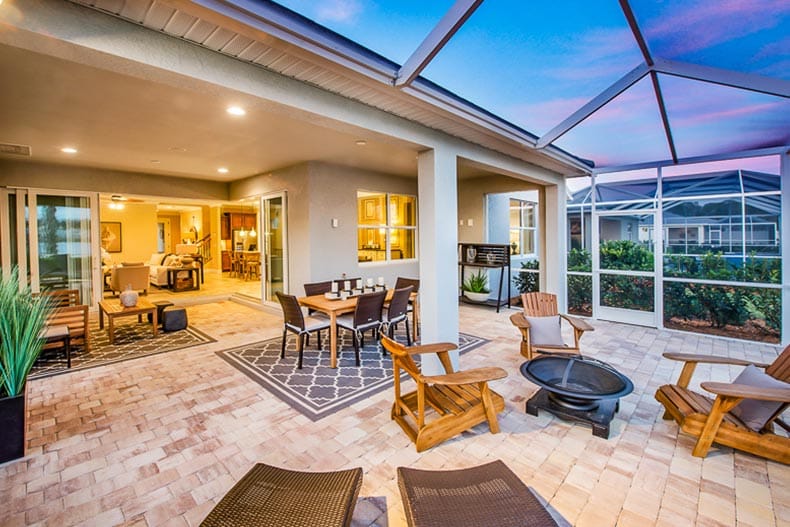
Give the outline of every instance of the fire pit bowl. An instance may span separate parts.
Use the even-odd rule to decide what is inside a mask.
[[[527,403],[527,414],[538,415],[539,408],[548,411],[562,418],[592,424],[594,435],[606,438],[609,433],[609,423],[619,407],[619,398],[629,394],[633,391],[633,383],[625,376],[606,363],[585,356],[565,354],[553,354],[538,357],[522,364],[520,368],[522,375],[542,388]]]

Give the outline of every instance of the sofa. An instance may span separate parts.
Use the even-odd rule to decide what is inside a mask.
[[[185,264],[181,259],[186,257],[173,254],[159,253],[153,253],[148,263],[150,284],[160,287],[167,287],[168,283],[167,278],[167,268],[170,267],[192,266],[194,263]]]

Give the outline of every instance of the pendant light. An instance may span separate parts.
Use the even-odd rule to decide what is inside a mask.
[[[252,207],[254,218],[253,225],[249,232],[249,236],[252,238],[256,238],[257,234],[256,230],[255,229],[255,223],[257,223],[257,213],[255,210],[254,206]]]

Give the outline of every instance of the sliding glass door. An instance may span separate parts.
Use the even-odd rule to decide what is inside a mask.
[[[92,194],[63,193],[56,191],[37,191],[16,189],[3,191],[2,199],[0,234],[10,243],[3,243],[2,264],[4,272],[9,272],[15,264],[19,267],[21,275],[34,291],[65,289],[79,289],[83,303],[91,304],[94,294],[94,285],[99,280],[94,276],[98,271],[93,264],[95,239],[94,226],[97,213],[94,209],[97,198]]]

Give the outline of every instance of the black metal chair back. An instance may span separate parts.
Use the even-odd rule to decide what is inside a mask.
[[[328,281],[309,283],[304,284],[304,288],[306,296],[320,295],[331,291],[332,281],[328,279]]]

